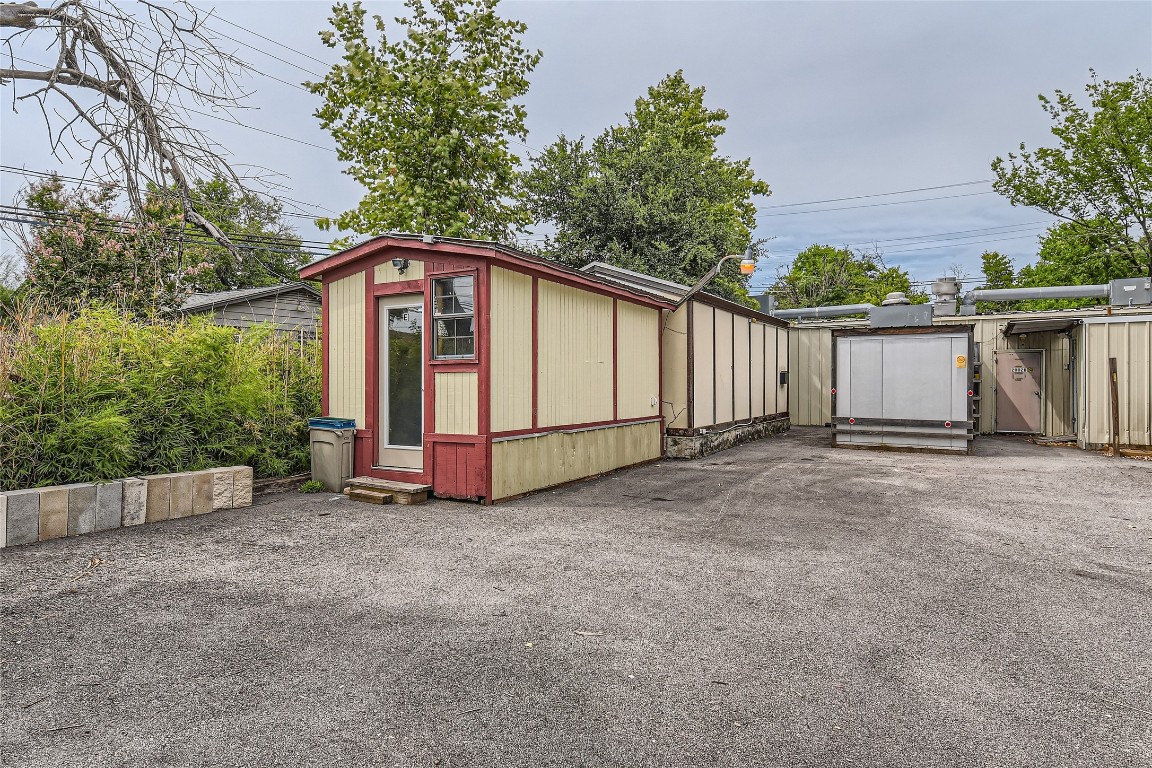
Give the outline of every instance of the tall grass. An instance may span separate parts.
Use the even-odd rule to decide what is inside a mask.
[[[205,319],[142,322],[108,308],[90,308],[73,315],[49,314],[26,305],[0,325],[0,490],[244,464],[252,465],[257,476],[278,476],[306,470],[309,456],[307,418],[320,412],[320,345],[277,336],[267,326],[244,331],[212,325]]]

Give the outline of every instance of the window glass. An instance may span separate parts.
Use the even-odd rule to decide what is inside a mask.
[[[471,358],[475,356],[474,280],[472,276],[433,279],[434,356],[439,359],[452,358]]]

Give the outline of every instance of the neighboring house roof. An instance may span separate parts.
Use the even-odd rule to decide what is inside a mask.
[[[216,308],[237,303],[246,303],[257,299],[304,291],[317,301],[321,298],[320,292],[311,285],[303,282],[296,282],[270,286],[204,293],[192,293],[175,312],[189,314],[212,310]]]
[[[674,302],[680,301],[689,291],[690,287],[675,282],[662,279],[602,262],[593,262],[583,267],[581,271],[636,290]],[[787,322],[721,297],[701,291],[693,295],[690,300],[720,308],[767,323],[783,327],[787,326]]]

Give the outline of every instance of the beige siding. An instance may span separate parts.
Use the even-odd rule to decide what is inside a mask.
[[[495,441],[492,447],[493,495],[495,499],[505,498],[595,475],[621,467],[659,458],[662,450],[661,427],[659,420],[634,425],[602,427],[571,432],[561,432]]]
[[[688,428],[687,405],[687,385],[689,373],[687,363],[688,353],[687,318],[694,305],[686,304],[672,313],[665,310],[662,314],[664,325],[662,336],[662,378],[663,414],[668,428]]]
[[[660,310],[643,307],[626,301],[617,301],[617,417],[621,419],[656,416],[660,413],[659,397],[660,391],[659,328]]]
[[[749,327],[749,341],[750,355],[749,359],[751,383],[751,416],[756,417],[763,416],[770,412],[765,410],[765,394],[767,386],[771,386],[770,382],[774,373],[775,363],[773,359],[770,367],[765,365],[766,341],[766,335],[773,336],[774,329],[757,322],[752,322]]]
[[[750,344],[750,324],[747,318],[730,314],[733,356],[732,373],[732,387],[733,419],[737,421],[746,421],[751,417]]]
[[[734,420],[734,395],[733,388],[734,378],[733,315],[725,310],[714,309],[714,327],[715,423],[726,423]]]
[[[1108,361],[1111,356],[1117,359],[1119,414],[1119,442],[1123,445],[1152,446],[1152,318],[1128,322],[1086,322],[1082,330],[1082,415],[1081,443],[1088,446],[1100,446],[1111,442],[1111,404]]]
[[[329,361],[329,402],[328,415],[355,419],[358,429],[365,426],[365,367],[366,359],[365,336],[365,273],[361,272],[332,282],[328,290],[329,305],[328,318],[329,327],[324,330],[328,337]]]
[[[402,275],[389,261],[376,265],[374,269],[374,275],[375,283],[381,284],[423,279],[425,270],[423,262],[410,260],[407,268]]]
[[[831,420],[831,330],[827,328],[796,328],[788,332],[788,368],[791,385],[788,389],[788,407],[791,423],[795,425],[811,425],[822,426]]]
[[[789,400],[790,384],[781,382],[781,373],[788,372],[789,368],[791,339],[787,329],[776,327],[772,333],[773,341],[771,345],[770,354],[775,357],[774,375],[770,386],[774,393],[772,413],[782,413],[789,410]],[[789,371],[788,376],[790,383],[792,374]]]
[[[491,269],[491,326],[490,349],[491,371],[491,431],[496,432],[532,428],[532,277],[497,267]]]
[[[692,428],[711,425],[719,422],[715,417],[715,384],[713,307],[692,302],[693,322],[693,419]]]
[[[435,373],[435,424],[436,432],[442,434],[463,434],[472,435],[478,433],[478,394],[477,385],[478,381],[476,372]]]
[[[612,420],[613,413],[612,298],[544,280],[538,280],[539,323],[538,328],[538,424],[542,427]]]

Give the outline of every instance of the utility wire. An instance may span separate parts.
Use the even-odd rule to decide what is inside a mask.
[[[765,218],[796,215],[816,214],[839,211],[869,208],[934,201],[993,194],[993,190],[988,191],[950,195],[880,203],[803,211],[789,211],[781,213],[764,214],[763,216],[758,215],[757,218]]]
[[[762,209],[778,209],[847,201],[897,195],[936,190],[991,183],[990,179],[918,188],[891,192],[869,194],[821,200],[778,205],[763,206]]]

